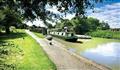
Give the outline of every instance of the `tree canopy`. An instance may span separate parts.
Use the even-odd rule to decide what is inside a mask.
[[[47,11],[47,6],[52,6],[50,7],[56,6],[58,11],[60,11],[62,13],[76,13],[76,16],[84,17],[86,12],[85,10],[89,8],[90,9],[92,9],[93,8],[95,3],[101,2],[104,0],[0,0],[0,11],[6,11],[6,8],[10,11],[7,11],[9,13],[4,13],[5,17],[3,19],[5,20],[1,20],[1,15],[0,18],[1,23],[0,21],[0,23],[4,24],[5,27],[6,25],[5,25],[7,22],[7,25],[11,25],[11,23],[15,22],[14,23],[20,22],[19,21],[18,19],[22,18],[24,20],[31,20],[31,21],[37,18],[37,19],[41,19],[45,22],[43,23],[46,23],[46,19],[50,19],[51,16],[55,16],[56,18],[56,14],[55,14],[52,12],[48,10]],[[9,29],[9,27],[6,28]],[[19,17],[21,18],[17,18],[18,17]]]
[[[0,9],[4,9],[5,7],[9,7],[11,9],[15,10],[17,12],[21,13],[21,15],[25,16],[23,17],[30,20],[32,19],[39,18],[45,20],[46,17],[47,19],[48,14],[52,14],[51,12],[46,9],[46,7],[47,5],[52,6],[57,6],[58,11],[63,12],[73,12],[77,14],[75,15],[81,15],[81,16],[85,14],[85,9],[88,8],[93,8],[95,3],[104,1],[102,0],[0,0]]]

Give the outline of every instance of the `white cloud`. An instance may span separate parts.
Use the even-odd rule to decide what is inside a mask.
[[[29,21],[25,23],[30,26],[34,25],[44,27],[45,27],[47,26],[43,23],[44,22],[38,19],[34,20],[33,22]]]
[[[62,18],[66,19],[70,19],[69,20],[73,18],[75,16],[75,12],[74,14],[68,14]]]
[[[27,24],[27,25],[32,26],[33,25],[31,21],[26,22],[28,21],[23,22]]]
[[[120,3],[114,3],[112,4],[106,5],[102,7],[98,8],[95,8],[95,13],[91,13],[91,15],[89,12],[89,16],[97,18],[102,21],[105,21],[109,23],[107,24],[109,24],[111,28],[120,28]]]
[[[47,10],[54,13],[55,14],[60,14],[58,15],[63,16],[64,19],[72,19],[75,15],[76,14],[71,14],[67,13],[65,17],[65,13],[63,13],[59,12],[56,6],[52,6],[52,7],[48,5],[46,7]],[[64,9],[64,8],[63,7],[63,9]]]
[[[46,8],[47,10],[56,14],[60,14],[60,12],[58,11],[56,6],[52,6],[52,7],[48,5]]]
[[[89,10],[87,11],[90,17],[91,16],[95,18],[98,18],[99,20],[107,22],[110,26],[112,28],[120,28],[120,3],[114,3],[112,4],[108,4],[104,6],[99,8],[95,8],[95,12],[94,13],[90,13],[91,10]],[[47,9],[52,12],[56,14],[64,15],[63,16],[63,18],[66,19],[70,19],[74,17],[76,15],[74,14],[67,14],[65,17],[64,14],[59,12],[57,9],[57,7],[53,6],[54,7],[49,7],[48,5]]]

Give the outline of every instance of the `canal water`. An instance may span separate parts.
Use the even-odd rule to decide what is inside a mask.
[[[85,57],[98,63],[106,66],[112,69],[113,70],[120,70],[120,43],[116,42],[112,42],[110,43],[102,44],[97,46],[96,48],[92,48],[84,51],[85,52],[80,52],[80,56],[81,55]]]

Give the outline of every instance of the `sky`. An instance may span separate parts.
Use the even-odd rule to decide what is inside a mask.
[[[93,13],[89,10],[87,14],[89,17],[93,17],[99,19],[99,20],[107,22],[110,26],[112,28],[120,28],[120,0],[106,0],[106,2],[99,4],[98,3],[94,9],[96,11]]]
[[[100,21],[104,21],[108,23],[109,24],[111,28],[120,28],[120,0],[104,0],[104,2],[102,3],[96,4],[94,9],[95,11],[93,14],[92,10],[87,10],[86,16],[87,15],[89,17],[93,17],[99,19]],[[30,25],[35,24],[36,26],[40,26],[44,27],[45,26],[42,21],[38,20],[34,21],[33,23],[29,22],[26,24]],[[52,11],[52,12],[57,14],[64,15],[62,14],[58,11],[57,11],[56,7],[50,8],[52,7],[47,7],[47,10]],[[76,15],[74,14],[67,14],[65,18],[65,16],[62,18],[69,19],[70,19],[74,17]],[[52,22],[53,26],[54,25],[56,24]]]
[[[42,23],[44,22],[38,19],[36,19],[36,20],[32,22],[31,21],[23,22],[30,26],[34,25],[37,26],[46,27],[45,24]]]

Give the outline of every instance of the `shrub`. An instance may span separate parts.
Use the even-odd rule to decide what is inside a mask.
[[[15,66],[18,65],[14,63],[13,60],[17,61],[17,57],[15,56],[20,55],[21,57],[23,53],[22,52],[22,51],[19,46],[14,45],[12,41],[7,42],[9,41],[5,42],[7,41],[0,41],[0,70],[16,70],[17,67]],[[16,58],[16,60],[14,59],[10,59],[12,58]]]

